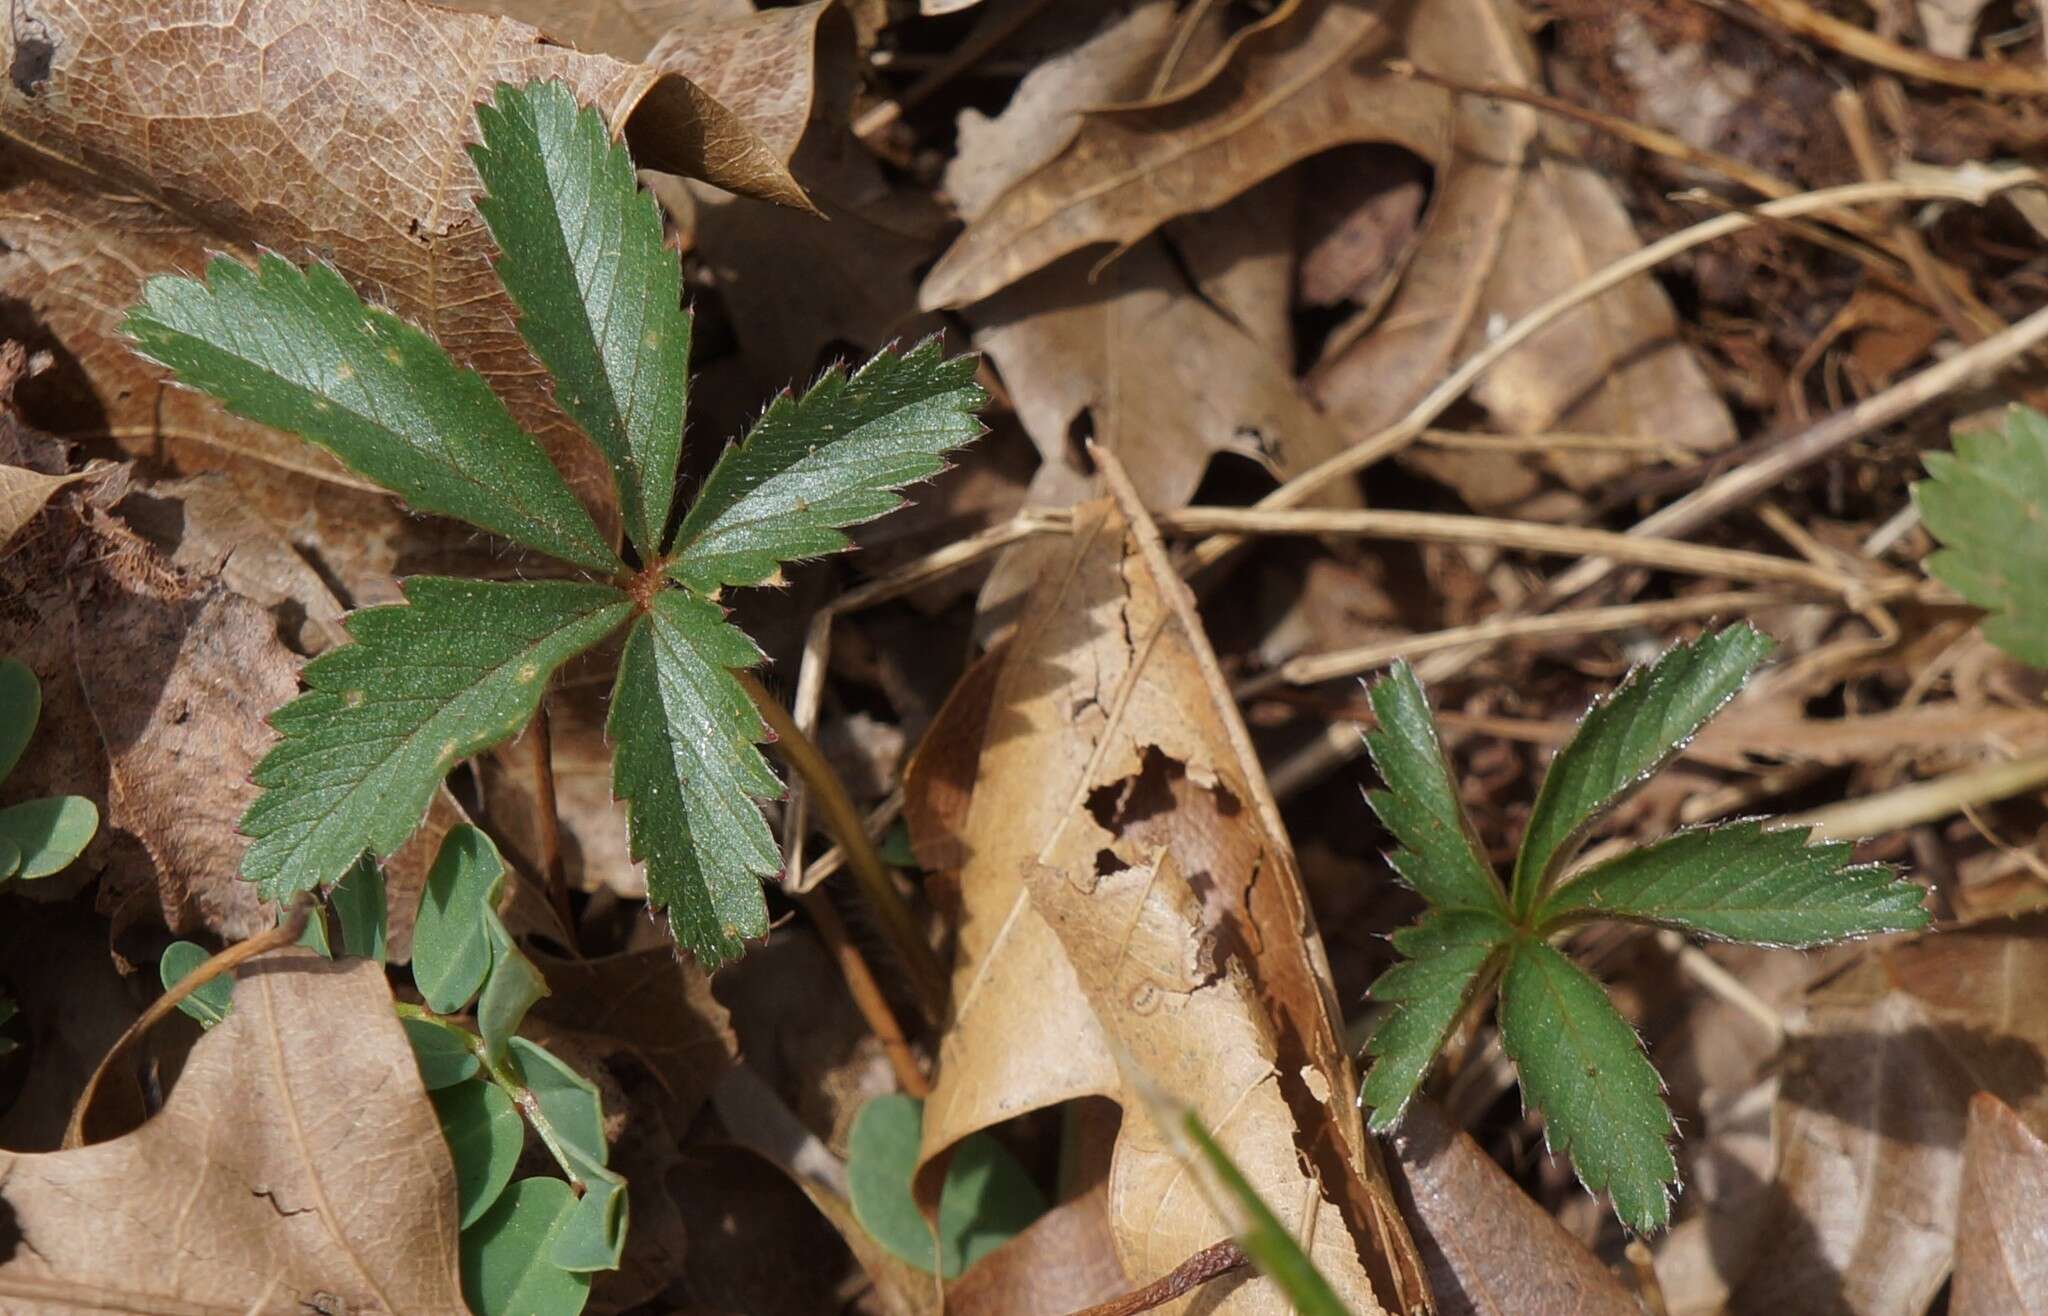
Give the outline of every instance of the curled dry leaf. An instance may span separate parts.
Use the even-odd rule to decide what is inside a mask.
[[[1111,507],[1084,504],[1067,550],[1042,574],[1011,644],[962,683],[908,774],[905,806],[921,855],[957,862],[962,916],[953,1013],[925,1117],[919,1192],[935,1190],[939,1158],[961,1137],[1025,1112],[1095,1095],[1124,1107],[1108,1172],[1108,1215],[1126,1275],[1136,1284],[1159,1277],[1216,1240],[1220,1226],[1128,1085],[1142,1076],[1194,1107],[1285,1220],[1302,1234],[1337,1289],[1361,1313],[1412,1304],[1422,1292],[1419,1266],[1359,1125],[1349,1061],[1336,1042],[1326,968],[1289,849],[1254,763],[1238,752],[1233,707],[1204,680],[1205,641],[1188,627],[1193,608],[1178,580],[1161,586]],[[1266,1281],[1231,1289],[1218,1311],[1280,1311],[1285,1303]]]
[[[461,1311],[454,1169],[379,966],[367,960],[335,965],[301,950],[264,956],[243,968],[230,1016],[197,1044],[162,1111],[130,1135],[72,1151],[21,1155],[0,1153],[0,1198],[17,1243],[0,1262],[0,1307],[26,1314],[95,1310],[287,1313],[312,1309],[398,1312]]]
[[[426,331],[497,386],[589,504],[611,517],[610,478],[598,453],[554,407],[544,375],[533,367],[491,266],[492,243],[471,202],[480,186],[465,149],[473,133],[473,106],[495,82],[562,78],[631,141],[638,162],[788,204],[807,204],[782,162],[737,116],[680,76],[548,44],[533,27],[507,19],[456,13],[414,0],[344,0],[312,18],[293,0],[253,0],[209,19],[173,18],[160,8],[97,0],[36,0],[34,30],[55,47],[48,78],[33,96],[0,88],[0,132],[38,154],[69,162],[111,191],[139,194],[190,225],[202,241],[328,259],[359,287]],[[22,27],[16,22],[0,48],[10,61]],[[422,80],[420,68],[444,69],[446,76]]]
[[[1394,141],[1433,161],[1443,158],[1447,125],[1441,91],[1371,70],[1394,34],[1378,7],[1344,0],[1305,0],[1241,35],[1203,74],[1165,97],[1091,109],[1061,153],[1004,192],[961,236],[927,276],[919,296],[928,309],[970,304],[1083,247],[1106,242],[1126,247],[1175,217],[1219,206],[1296,162],[1331,147],[1367,140]]]
[[[1951,1316],[1989,1316],[2048,1311],[2048,1162],[2048,1146],[2007,1103],[1987,1092],[1971,1100],[1963,1151],[1962,1182],[1957,1215],[1955,1272],[1949,1307]]]
[[[1743,1259],[1728,1305],[1738,1311],[1852,1311],[1860,1313],[1920,1313],[1943,1283],[1954,1255],[1969,1103],[1979,1090],[1994,1094],[2036,1129],[2048,1120],[2048,921],[2039,915],[1991,922],[1868,951],[1814,989],[1804,1010],[1788,1019],[1788,1050],[1773,1120],[1774,1174],[1750,1247],[1730,1236],[1724,1256]]]

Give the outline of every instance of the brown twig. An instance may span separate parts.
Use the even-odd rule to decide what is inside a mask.
[[[297,897],[283,921],[276,927],[228,947],[208,958],[158,998],[131,1024],[102,1057],[75,1103],[60,1148],[70,1150],[84,1146],[84,1124],[100,1085],[116,1060],[200,987],[258,955],[295,944],[304,932],[314,904],[310,896]]]
[[[561,923],[571,955],[581,957],[576,934],[576,922],[570,905],[565,864],[562,851],[555,776],[552,763],[551,720],[547,700],[544,693],[532,723],[534,783],[536,798],[538,859],[549,901]]]
[[[834,769],[782,705],[750,673],[735,672],[776,738],[774,748],[817,800],[826,825],[847,855],[847,861],[881,928],[902,961],[927,1021],[935,1025],[943,1021],[947,988],[946,974],[914,916],[896,888],[894,875],[880,857],[866,831],[864,821]]]
[[[989,6],[978,26],[943,59],[898,96],[878,104],[859,117],[851,127],[855,136],[866,142],[898,121],[905,111],[915,107],[1002,44],[1047,6],[1050,0],[1012,0],[1007,6]]]
[[[1872,32],[1816,10],[1801,0],[1742,0],[1751,9],[1799,35],[1806,36],[1858,61],[1917,80],[1987,92],[2032,95],[2048,94],[2048,70],[2037,67],[1949,58],[1903,47]]]
[[[929,1095],[929,1083],[864,956],[852,941],[841,918],[823,891],[810,891],[797,897],[828,948],[862,1017],[881,1042],[902,1091],[920,1100]]]
[[[1076,1312],[1071,1316],[1137,1316],[1185,1296],[1201,1285],[1248,1266],[1250,1261],[1235,1241],[1225,1240],[1196,1253],[1159,1280],[1119,1297]]]

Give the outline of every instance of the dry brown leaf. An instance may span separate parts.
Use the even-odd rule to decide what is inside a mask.
[[[49,475],[22,467],[0,464],[0,549],[4,549],[9,541],[43,508],[58,489],[84,477],[83,472],[60,475]]]
[[[2048,1147],[2008,1104],[1985,1092],[1971,1100],[1963,1152],[1962,1184],[1957,1208],[1955,1273],[1949,1305],[1950,1316],[2035,1316],[2048,1311]]]
[[[1104,1187],[1099,1185],[1055,1206],[1019,1234],[982,1256],[946,1288],[946,1310],[950,1316],[1066,1316],[1121,1295],[1134,1287],[1121,1268],[1111,1234]]]
[[[1423,237],[1394,297],[1363,337],[1339,334],[1313,375],[1315,396],[1354,434],[1373,433],[1397,419],[1459,360],[1484,346],[1489,334],[1640,245],[1609,185],[1576,159],[1564,132],[1524,107],[1464,97],[1456,104],[1456,154],[1439,178]],[[1733,425],[1725,407],[1677,335],[1676,317],[1655,281],[1645,277],[1624,284],[1558,321],[1490,370],[1472,392],[1502,428],[1525,434],[1548,430],[1652,436],[1685,449],[1712,450],[1733,442]],[[1446,0],[1416,7],[1407,37],[1409,56],[1417,65],[1464,82],[1492,82],[1542,89],[1523,14],[1514,0]],[[1633,461],[1629,454],[1567,450],[1544,455],[1545,465],[1577,488],[1593,487]]]
[[[1788,1051],[1773,1121],[1774,1187],[1750,1247],[1731,1239],[1725,1257],[1739,1257],[1743,1273],[1728,1300],[1735,1311],[1855,1312],[1869,1316],[1920,1314],[1948,1275],[1954,1248],[1968,1106],[1977,1091],[1991,1092],[2036,1128],[2048,1118],[2048,918],[2036,917],[1983,924],[1871,950],[1812,991],[1805,1009],[1788,1020]]]
[[[1451,1126],[1435,1104],[1419,1100],[1410,1107],[1395,1135],[1399,1186],[1426,1265],[1440,1316],[1639,1316],[1642,1309],[1608,1269],[1527,1194],[1468,1135]]]
[[[1409,1301],[1413,1257],[1359,1129],[1347,1059],[1336,1044],[1322,955],[1285,839],[1260,802],[1262,793],[1203,677],[1184,596],[1166,597],[1112,509],[1088,503],[1068,547],[1042,576],[998,668],[979,668],[942,712],[906,782],[906,809],[923,855],[958,854],[961,913],[953,1015],[925,1116],[920,1188],[930,1191],[937,1159],[959,1138],[1024,1112],[1087,1096],[1110,1097],[1126,1110],[1110,1172],[1109,1205],[1124,1270],[1137,1284],[1154,1279],[1213,1242],[1220,1226],[1127,1088],[1117,1049],[1170,1094],[1195,1104],[1286,1221],[1312,1233],[1316,1257],[1358,1311]],[[1277,1293],[1262,1281],[1234,1289],[1217,1310],[1279,1310]],[[968,765],[963,747],[979,745],[979,763]]]
[[[366,293],[430,332],[458,359],[481,370],[543,443],[584,500],[612,520],[610,477],[597,451],[553,405],[547,380],[526,352],[490,262],[492,242],[472,203],[480,185],[464,146],[474,135],[474,106],[497,81],[562,78],[632,142],[638,163],[799,206],[805,201],[781,160],[729,111],[680,76],[549,45],[528,25],[402,0],[341,0],[312,20],[295,0],[252,0],[210,20],[106,0],[46,0],[32,14],[56,55],[38,94],[0,96],[0,134],[41,157],[65,162],[113,190],[148,198],[218,245],[269,247],[296,259],[328,259]],[[16,35],[0,47],[11,60]]]
[[[928,308],[964,305],[979,300],[1069,253],[1099,242],[1128,246],[1175,217],[1214,208],[1311,154],[1367,139],[1396,142],[1435,162],[1444,158],[1448,122],[1446,98],[1437,88],[1371,71],[1372,62],[1393,34],[1375,7],[1346,0],[1306,0],[1279,19],[1241,36],[1207,74],[1165,98],[1093,109],[1058,156],[1008,189],[951,247],[923,283],[919,300]]]
[[[505,16],[533,26],[549,36],[584,52],[608,55],[624,61],[640,61],[671,28],[700,20],[706,11],[724,7],[709,0],[449,0],[446,7],[462,11]]]
[[[22,1315],[100,1310],[170,1313],[443,1312],[461,1311],[453,1166],[378,963],[332,964],[308,952],[286,951],[263,957],[242,969],[231,1015],[197,1044],[163,1110],[131,1135],[73,1151],[0,1156],[0,1196],[17,1242],[0,1261],[0,1305]]]

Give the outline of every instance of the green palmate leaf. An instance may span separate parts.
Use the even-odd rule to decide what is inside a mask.
[[[486,834],[471,825],[461,824],[449,830],[428,872],[415,922],[412,967],[415,982],[428,1006],[440,1015],[459,1012],[482,987],[492,965],[492,941],[488,925],[494,914],[505,874],[504,862]]]
[[[781,861],[756,801],[778,795],[782,787],[755,746],[766,734],[757,710],[730,670],[759,661],[759,649],[712,604],[672,590],[656,595],[649,613],[636,623],[625,646],[606,730],[615,747],[614,793],[628,804],[632,856],[646,863],[650,905],[667,907],[675,936],[708,970],[742,953],[744,939],[766,935],[767,913],[758,880],[777,871]]]
[[[723,585],[755,585],[772,579],[781,562],[839,551],[849,542],[839,528],[871,520],[900,506],[899,488],[940,472],[944,453],[976,437],[981,428],[971,413],[987,399],[974,382],[974,357],[945,358],[933,337],[906,354],[881,353],[849,378],[840,368],[829,372],[799,398],[785,395],[773,402],[742,443],[726,449],[679,530],[670,577],[703,594]]]
[[[1292,1309],[1301,1316],[1349,1316],[1344,1305],[1305,1251],[1191,1109],[1182,1116],[1179,1132],[1189,1140],[1213,1181],[1212,1195],[1225,1199],[1218,1204],[1246,1256],[1283,1291]]]
[[[1619,918],[1756,944],[1801,947],[1820,945],[1850,937],[1924,927],[1929,921],[1922,887],[1901,879],[1886,865],[1851,863],[1852,846],[1839,841],[1809,846],[1810,828],[1765,831],[1762,822],[1750,821],[1685,832],[1607,861],[1574,877],[1547,899],[1536,922],[1546,931],[1564,922],[1590,918]]]
[[[644,559],[657,555],[666,529],[681,446],[691,325],[681,309],[679,261],[662,243],[662,223],[653,198],[638,189],[633,162],[623,147],[612,143],[597,110],[579,108],[571,92],[558,82],[498,86],[495,104],[478,107],[483,143],[470,149],[487,191],[476,203],[500,249],[497,273],[521,313],[519,330],[554,380],[557,400],[604,452],[615,475],[626,528]]]
[[[511,737],[532,715],[549,676],[562,662],[604,639],[632,610],[626,595],[608,586],[567,582],[494,583],[417,578],[405,583],[406,605],[358,611],[347,623],[353,643],[321,656],[303,671],[308,691],[271,717],[283,740],[260,763],[253,778],[264,790],[241,824],[253,840],[241,868],[272,899],[339,879],[365,851],[386,858],[413,832],[444,776],[460,759]]]
[[[1432,910],[1415,926],[1394,933],[1393,943],[1405,958],[1382,974],[1370,990],[1374,999],[1394,1007],[1374,1030],[1366,1050],[1374,1061],[1361,1090],[1361,1102],[1371,1109],[1370,1123],[1375,1132],[1392,1128],[1419,1086],[1464,1009],[1481,987],[1491,960],[1513,931],[1499,913],[1480,910]]]
[[[1513,944],[1503,975],[1498,1020],[1504,1048],[1516,1064],[1525,1100],[1544,1115],[1546,1143],[1558,1155],[1568,1155],[1580,1179],[1591,1189],[1607,1191],[1623,1224],[1644,1233],[1669,1222],[1669,1191],[1678,1175],[1668,1139],[1675,1126],[1662,1097],[1662,1084],[1631,1027],[1610,1002],[1602,986],[1541,940],[1522,939]]]
[[[1913,495],[1925,525],[1944,546],[1926,560],[1927,571],[1990,614],[1981,625],[1986,638],[2022,661],[2048,668],[2048,416],[2018,405],[2008,411],[2005,429],[1957,434],[1953,453],[1928,453],[1924,459],[1932,479],[1914,485]]]
[[[19,761],[33,735],[40,713],[40,685],[32,670],[19,661],[11,658],[0,658],[0,781],[4,781]]]
[[[28,801],[0,810],[0,837],[13,851],[16,859],[14,877],[32,879],[57,873],[75,861],[96,834],[100,817],[93,802],[78,796],[61,796]]]
[[[340,925],[342,945],[347,954],[384,962],[387,958],[387,914],[385,885],[381,867],[365,854],[329,892],[328,902]]]
[[[477,373],[457,366],[431,338],[385,311],[366,305],[333,269],[317,265],[302,271],[275,255],[264,255],[253,270],[226,256],[210,263],[206,282],[168,276],[151,279],[123,325],[143,354],[176,372],[182,382],[216,398],[235,413],[300,435],[424,511],[453,516],[587,569],[609,574],[623,567],[536,441],[523,431]]]
[[[209,1029],[225,1019],[231,1007],[235,981],[231,975],[222,975],[209,980],[179,1002],[178,1009]],[[167,991],[181,982],[210,957],[203,947],[188,941],[176,941],[166,948],[159,960],[159,979]]]
[[[464,1298],[473,1311],[484,1316],[577,1316],[587,1302],[591,1281],[587,1273],[566,1271],[549,1260],[554,1241],[579,1204],[565,1180],[533,1176],[511,1185],[481,1218],[460,1233],[460,1248]]]
[[[1464,811],[1421,686],[1408,664],[1402,660],[1368,692],[1379,726],[1365,737],[1374,763],[1389,789],[1368,793],[1371,808],[1405,848],[1391,857],[1392,866],[1432,905],[1447,908],[1504,909],[1506,900]]]
[[[510,1181],[523,1147],[525,1127],[511,1097],[500,1086],[472,1079],[431,1091],[430,1098],[455,1165],[460,1228],[467,1228],[495,1203]]]
[[[469,1035],[453,1026],[429,1019],[407,1016],[400,1021],[411,1044],[424,1087],[431,1092],[459,1083],[477,1074],[481,1068]]]
[[[1612,695],[1589,710],[1572,739],[1556,755],[1541,786],[1520,848],[1511,888],[1513,910],[1525,917],[1547,884],[1570,859],[1592,825],[1680,749],[1715,712],[1737,693],[1773,643],[1747,624],[1738,624],[1689,644],[1678,644],[1648,667],[1636,669]]]

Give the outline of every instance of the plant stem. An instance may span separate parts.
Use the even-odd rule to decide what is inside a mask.
[[[943,1020],[947,990],[945,972],[866,831],[864,821],[836,772],[783,706],[748,672],[734,671],[777,739],[774,748],[794,772],[803,778],[879,922],[880,927],[900,957],[928,1022],[936,1026]]]
[[[536,797],[538,858],[549,901],[562,925],[570,955],[580,957],[574,916],[570,906],[565,866],[563,859],[555,777],[552,765],[552,735],[548,702],[544,691],[532,723],[534,785]]]
[[[576,1194],[581,1197],[587,1187],[532,1092],[503,1061],[493,1061],[482,1037],[421,1006],[406,1002],[393,1002],[394,1012],[401,1018],[413,1018],[436,1024],[461,1035],[487,1078],[511,1098],[562,1170]]]
[[[813,890],[798,897],[834,959],[863,1018],[882,1043],[901,1089],[908,1095],[921,1099],[929,1095],[929,1084],[866,961],[848,935],[842,920],[824,892]]]

